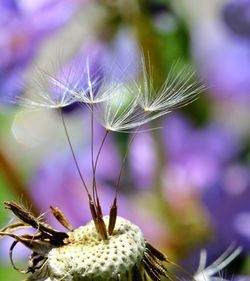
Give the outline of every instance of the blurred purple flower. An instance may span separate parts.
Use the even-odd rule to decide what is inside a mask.
[[[219,124],[211,123],[202,128],[194,128],[192,124],[179,115],[173,115],[166,119],[163,133],[167,162],[163,178],[164,184],[166,187],[166,198],[171,200],[177,201],[181,203],[181,198],[189,193],[200,194],[208,187],[217,182],[225,166],[236,154],[238,150],[238,142],[236,136],[224,127]]]
[[[34,57],[42,40],[48,37],[48,35],[56,30],[68,21],[76,11],[78,6],[82,2],[76,0],[71,2],[67,0],[61,1],[55,0],[31,1],[19,1],[12,0],[8,1],[1,1],[0,6],[0,32],[1,36],[0,41],[0,51],[1,55],[0,70],[0,80],[1,84],[0,91],[0,100],[5,101],[9,101],[10,97],[16,96],[21,90],[21,85],[25,78],[25,74],[28,66]]]
[[[166,160],[166,167],[162,176],[163,182],[169,193],[165,196],[175,195],[177,200],[189,192],[201,193],[212,184],[216,183],[224,168],[224,166],[232,160],[239,150],[239,141],[234,134],[218,123],[211,123],[203,128],[195,128],[192,123],[185,119],[183,115],[174,114],[165,119],[163,125],[162,134]],[[152,186],[156,170],[157,160],[156,151],[154,147],[154,141],[150,133],[143,133],[137,136],[130,150],[129,159],[129,166],[132,178],[135,182],[137,187],[143,188]]]
[[[140,50],[135,37],[131,31],[125,29],[121,29],[116,35],[114,39],[110,44],[108,53],[103,57],[103,64],[106,68],[106,73],[113,75],[113,79],[127,81],[131,82],[131,78],[134,79],[140,73],[140,69],[139,69],[134,66],[138,66],[140,61]]]
[[[235,33],[229,32],[228,25],[229,23],[232,28],[238,29],[238,32],[247,32],[249,29],[248,17],[249,1],[244,0],[236,1],[238,0],[225,3],[224,13],[213,14],[213,18],[208,12],[208,17],[204,16],[193,29],[192,36],[192,52],[200,70],[200,74],[206,82],[209,90],[215,97],[225,99],[232,98],[233,100],[244,101],[250,101],[250,50],[249,46],[250,42],[244,38],[239,36]]]
[[[244,42],[236,42],[238,41],[229,42],[225,41],[225,43],[221,46],[219,48],[213,49],[207,53],[202,61],[203,69],[205,78],[210,86],[211,87],[210,92],[216,96],[236,98],[240,100],[250,101],[250,50],[249,45]]]
[[[248,0],[232,0],[228,2],[227,2],[224,7],[223,14],[225,22],[231,31],[232,31],[237,35],[244,37],[242,38],[250,39],[250,1]]]
[[[151,134],[146,132],[140,133],[136,137],[130,149],[128,158],[130,173],[133,181],[136,185],[136,187],[142,189],[146,189],[152,187],[157,165],[157,158],[154,141]]]
[[[241,275],[237,276],[233,279],[236,281],[250,281],[250,276],[243,275],[239,276]]]
[[[249,251],[250,247],[250,207],[249,203],[250,193],[250,176],[249,169],[250,168],[238,163],[233,163],[225,167],[216,183],[210,186],[201,194],[201,202],[211,226],[212,234],[202,247],[206,249],[209,263],[213,262],[218,255],[231,245],[242,246],[243,248],[243,255]],[[195,268],[196,260],[199,254],[200,248],[198,248],[192,251],[192,255],[183,263],[189,268]]]
[[[249,168],[241,164],[232,164],[227,167],[216,185],[210,186],[203,195],[204,205],[207,209],[216,235],[215,241],[222,246],[232,243],[236,243],[244,247],[244,251],[248,251],[250,248],[250,206],[249,202],[250,194],[250,177]]]
[[[42,39],[44,34],[47,38],[48,33],[55,30],[59,28],[69,20],[74,15],[81,4],[86,4],[89,0],[61,0],[63,1],[55,0],[40,0],[35,2],[30,0],[27,1],[23,0],[24,1],[19,1],[19,5],[18,5],[20,13],[23,17],[26,17],[26,22],[32,22],[33,26],[32,27],[33,34],[35,38]]]

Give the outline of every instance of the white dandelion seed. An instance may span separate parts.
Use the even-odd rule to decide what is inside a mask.
[[[164,83],[158,91],[154,89],[153,85],[151,72],[147,71],[145,62],[142,55],[142,71],[143,77],[142,82],[135,81],[133,80],[131,84],[120,83],[116,83],[116,86],[110,89],[109,95],[113,98],[105,101],[100,107],[97,114],[99,122],[109,131],[114,131],[125,132],[139,127],[153,120],[169,113],[175,109],[187,105],[196,99],[201,91],[205,89],[204,85],[193,81],[194,77],[194,73],[190,67],[184,67],[178,73],[177,68],[179,67],[178,63],[172,67]]]
[[[75,74],[77,77],[74,82],[68,81],[64,82],[56,80],[53,81],[55,85],[62,89],[62,91],[69,93],[78,101],[84,104],[94,104],[103,102],[110,98],[113,92],[110,86],[110,82],[107,78],[109,75],[102,73],[102,67],[98,68],[95,72],[91,73],[89,58],[87,58],[85,65],[82,70]]]
[[[142,73],[143,77],[141,85],[137,83],[137,87],[139,92],[139,105],[143,108],[145,112],[157,112],[162,111],[162,115],[166,114],[177,108],[182,107],[192,102],[197,98],[199,93],[203,91],[206,88],[201,83],[193,81],[195,74],[189,66],[182,67],[180,71],[176,71],[179,67],[179,63],[176,63],[171,69],[165,81],[159,90],[154,89],[150,66],[148,72],[143,55],[141,61],[142,65]]]
[[[194,276],[194,280],[199,281],[212,281],[223,280],[223,278],[214,275],[218,273],[234,260],[241,252],[242,251],[242,247],[237,247],[234,251],[231,245],[217,260],[216,260],[210,265],[206,267],[207,254],[205,250],[202,250],[200,256],[200,261],[199,266]]]
[[[61,87],[62,83],[60,80],[48,72],[39,70],[36,73],[37,78],[33,80],[31,84],[28,87],[26,94],[27,97],[16,97],[14,101],[12,101],[33,110],[46,109],[53,109],[62,108],[68,106],[77,101],[77,100],[68,89],[64,89]]]
[[[108,131],[123,132],[129,132],[134,129],[139,127],[163,115],[162,111],[156,114],[152,114],[151,112],[145,112],[139,105],[139,95],[134,92],[131,87],[121,83],[114,87],[114,93],[111,94],[113,98],[106,101],[99,105],[96,109],[95,115],[100,124]]]
[[[53,75],[46,71],[39,70],[36,74],[37,78],[33,80],[27,91],[27,97],[17,97],[13,102],[20,104],[31,109],[40,109],[45,108],[51,109],[62,108],[70,105],[75,102],[79,102],[85,104],[93,104],[102,102],[111,97],[111,93],[113,93],[113,89],[111,89],[110,84],[103,75],[101,68],[91,74],[89,59],[87,57],[85,66],[83,66],[79,63],[75,63],[64,72],[57,76]]]

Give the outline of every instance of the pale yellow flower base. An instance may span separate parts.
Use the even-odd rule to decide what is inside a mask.
[[[145,247],[145,241],[142,232],[138,227],[127,220],[120,217],[117,217],[116,227],[112,235],[106,240],[102,240],[97,232],[93,221],[84,226],[82,226],[72,232],[68,233],[69,238],[65,240],[65,246],[55,248],[50,251],[48,256],[47,267],[50,277],[54,281],[65,280],[69,281],[82,280],[126,280],[127,273],[130,272],[135,265],[139,266],[143,258]],[[108,217],[104,217],[105,224],[108,224]]]

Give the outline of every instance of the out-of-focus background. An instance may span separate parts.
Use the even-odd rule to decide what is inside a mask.
[[[0,121],[0,228],[11,221],[13,217],[4,209],[3,202],[13,200],[25,204],[37,214],[45,212],[50,223],[57,228],[61,228],[47,211],[50,205],[60,207],[76,227],[90,220],[86,199],[69,150],[58,113],[53,111],[26,111],[21,105],[10,102],[17,96],[23,96],[36,91],[34,85],[40,70],[58,73],[66,69],[73,62],[78,63],[78,75],[85,68],[79,63],[89,58],[92,69],[103,65],[107,76],[114,61],[121,66],[111,72],[124,80],[122,70],[126,69],[132,77],[137,74],[141,51],[149,55],[155,86],[160,86],[174,63],[191,64],[196,71],[198,80],[202,80],[207,88],[194,103],[176,111],[148,126],[161,129],[139,133],[130,150],[119,193],[119,213],[140,226],[148,240],[191,273],[197,269],[200,250],[206,248],[208,255],[208,264],[214,260],[232,244],[243,246],[242,254],[227,268],[227,275],[242,276],[250,274],[250,175],[249,171],[250,155],[250,0],[181,0],[177,1],[149,0],[103,0],[0,0],[0,102],[1,106]],[[131,136],[127,134],[112,134],[101,154],[97,175],[101,201],[107,214],[114,194],[114,183],[118,174],[121,161]],[[91,182],[90,147],[90,119],[88,110],[78,106],[72,106],[65,110],[65,116],[78,159],[87,182]],[[0,241],[0,279],[15,281],[24,278],[12,269],[7,255],[12,239],[5,238]],[[28,253],[21,247],[16,250],[14,257],[20,267],[25,267]],[[102,131],[97,125],[95,147],[100,143]]]

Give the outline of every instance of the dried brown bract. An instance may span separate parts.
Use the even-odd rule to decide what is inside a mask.
[[[14,242],[12,244],[10,248],[10,259],[14,268],[22,273],[34,273],[42,268],[46,262],[48,253],[55,247],[61,246],[65,244],[65,239],[68,238],[68,234],[64,232],[60,232],[55,230],[50,226],[39,219],[35,217],[27,210],[23,207],[13,202],[5,202],[5,207],[11,211],[16,217],[19,221],[15,223],[8,225],[0,230],[0,238],[7,236],[14,238]],[[19,243],[21,243],[32,251],[32,253],[29,259],[29,265],[27,270],[18,270],[14,264],[12,256],[14,248]],[[15,234],[16,231],[25,229],[30,228],[34,230],[34,234],[23,234],[19,235]]]

